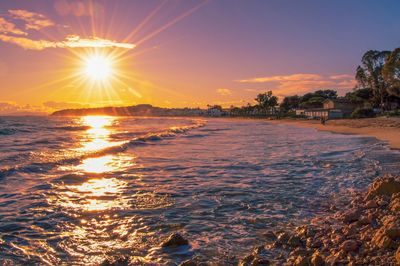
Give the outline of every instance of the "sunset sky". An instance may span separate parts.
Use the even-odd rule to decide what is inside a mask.
[[[341,94],[354,88],[354,72],[363,53],[369,49],[390,50],[400,46],[400,1],[344,0],[327,1],[313,0],[296,1],[282,0],[208,0],[173,0],[169,1],[99,0],[88,1],[78,0],[1,0],[0,8],[0,114],[24,112],[51,112],[57,109],[112,105],[123,106],[144,103],[165,107],[203,107],[207,104],[236,105],[240,106],[252,101],[257,93],[272,89],[280,97],[293,94],[300,94],[320,88],[338,89]],[[87,68],[102,66],[103,59],[107,62],[106,77],[94,77]]]

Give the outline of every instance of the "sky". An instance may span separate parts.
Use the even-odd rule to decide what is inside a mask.
[[[151,0],[144,1],[128,0],[34,0],[1,0],[0,8],[0,114],[21,113],[48,113],[59,109],[104,106],[124,106],[147,103],[163,107],[204,107],[208,104],[219,104],[227,107],[232,105],[241,106],[252,101],[258,93],[271,90],[281,98],[288,95],[302,94],[319,89],[337,89],[341,96],[355,87],[354,72],[363,54],[368,50],[391,50],[400,46],[400,1],[344,0],[327,1],[311,0]],[[92,75],[88,68],[101,72],[104,64],[108,75]]]

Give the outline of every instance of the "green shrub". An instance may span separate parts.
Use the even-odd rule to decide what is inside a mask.
[[[367,108],[357,108],[352,112],[351,117],[352,118],[365,118],[374,117],[375,115],[373,109]]]
[[[391,117],[395,116],[398,117],[396,116],[400,116],[400,109],[396,109],[396,110],[389,111],[384,114]]]

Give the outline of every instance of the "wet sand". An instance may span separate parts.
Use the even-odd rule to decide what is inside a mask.
[[[380,117],[378,118],[354,119],[333,120],[327,121],[325,125],[322,125],[319,120],[307,120],[285,119],[272,121],[275,123],[285,123],[297,125],[297,126],[310,127],[320,130],[348,134],[355,134],[367,136],[371,136],[388,143],[392,149],[400,149],[400,118],[390,118]]]

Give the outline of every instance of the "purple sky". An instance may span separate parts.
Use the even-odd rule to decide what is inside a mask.
[[[119,0],[114,1],[50,0],[1,0],[0,5],[0,77],[2,81],[0,89],[0,113],[29,110],[44,111],[68,107],[149,103],[161,106],[204,106],[208,103],[218,103],[226,106],[243,104],[252,100],[257,93],[270,89],[280,96],[303,93],[322,88],[337,88],[342,94],[354,86],[354,72],[363,53],[369,49],[390,50],[400,46],[400,1],[343,0],[327,1],[250,0],[246,1],[224,0],[196,1],[192,0],[149,1]],[[124,74],[117,77],[118,81],[94,85],[77,74],[83,58],[95,50],[114,56],[117,62],[114,68]],[[99,38],[104,48],[92,48],[93,43],[99,44]],[[79,41],[65,39],[72,35],[80,37]]]

